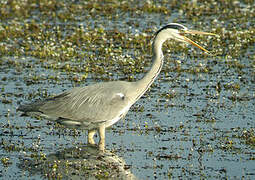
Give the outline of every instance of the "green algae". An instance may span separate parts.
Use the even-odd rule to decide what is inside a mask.
[[[170,143],[156,148],[147,148],[130,145],[126,147],[119,147],[121,143],[114,144],[115,152],[123,153],[133,152],[138,153],[142,151],[153,163],[166,161],[172,163],[184,161],[188,162],[197,161],[202,162],[201,157],[217,153],[221,154],[221,159],[231,153],[234,157],[244,156],[250,153],[249,160],[254,161],[254,133],[253,124],[247,124],[248,128],[232,129],[218,129],[214,127],[222,121],[217,112],[221,113],[230,119],[223,111],[238,106],[246,106],[245,104],[254,100],[254,92],[251,84],[255,81],[245,76],[254,76],[255,57],[254,53],[255,33],[254,25],[255,9],[252,1],[166,1],[119,1],[115,0],[99,1],[71,1],[44,0],[36,1],[0,1],[0,66],[6,68],[0,70],[6,73],[1,79],[1,104],[9,108],[16,105],[16,101],[29,100],[39,97],[49,97],[52,93],[48,88],[50,84],[63,87],[66,82],[80,85],[92,81],[106,81],[119,79],[130,81],[134,81],[140,78],[151,64],[150,60],[151,52],[151,40],[156,29],[170,21],[177,22],[185,22],[188,27],[215,33],[220,36],[213,39],[206,37],[191,37],[218,56],[211,57],[196,50],[190,51],[187,47],[177,43],[168,42],[164,47],[165,63],[159,80],[162,84],[171,83],[172,92],[163,88],[156,82],[145,95],[145,103],[134,106],[131,111],[138,116],[131,116],[130,121],[140,120],[128,126],[118,125],[112,128],[112,132],[124,135],[130,132],[134,135],[148,137],[160,137],[160,141]],[[26,144],[25,134],[21,135],[21,130],[41,131],[42,127],[34,122],[26,126],[12,125],[16,117],[13,111],[0,115],[7,123],[1,121],[1,137],[0,146],[4,152],[12,153],[25,152],[33,162],[48,160],[46,146],[38,143],[38,137],[32,140],[32,144]],[[208,174],[219,179],[227,170],[219,170],[209,167],[214,174],[208,172],[201,167],[192,169],[192,162],[190,166],[175,165],[169,166],[166,174],[150,174],[150,176],[161,177],[170,176],[177,179],[180,168],[183,177],[204,177]],[[177,125],[168,124],[164,125],[155,123],[161,114],[168,113],[172,110],[180,109],[193,112],[187,117],[193,117],[190,123]],[[21,73],[24,69],[27,73],[23,79],[25,86],[17,85],[17,92],[11,94],[7,86],[9,81],[18,81],[19,77],[8,77],[5,69],[14,69],[16,73]],[[48,163],[52,174],[46,172],[46,178],[63,178],[63,174],[54,173],[60,169],[60,161]],[[80,134],[74,131],[62,132],[60,127],[54,127],[59,130],[49,135],[70,136],[74,138],[80,138]],[[110,177],[107,166],[101,166],[102,171],[95,174],[98,179]],[[3,166],[11,166],[15,164],[13,158],[6,154],[1,160]],[[143,169],[155,169],[161,172],[167,165],[160,164],[156,166],[132,167]],[[192,92],[191,85],[209,81],[201,88],[202,92]],[[194,99],[207,102],[202,108],[199,103],[191,107],[188,103]],[[185,141],[193,145],[187,150],[181,146]],[[179,148],[174,149],[170,142],[181,143]],[[178,17],[169,20],[170,14],[179,13]],[[221,66],[221,72],[215,72],[214,66]],[[43,86],[33,90],[25,90],[36,85]],[[216,79],[211,77],[221,73],[222,78]],[[46,70],[53,71],[50,75],[43,75]],[[185,120],[177,116],[170,119]],[[128,14],[128,19],[123,18],[124,14]],[[16,140],[9,138],[19,135]],[[137,18],[145,21],[146,26]],[[204,125],[211,127],[203,130]],[[67,162],[66,168],[72,165]],[[106,24],[109,20],[113,25]],[[38,66],[43,69],[36,71]],[[244,114],[240,120],[245,120]],[[187,156],[183,151],[189,151]],[[253,92],[246,95],[246,91]],[[192,133],[198,131],[196,135]],[[138,119],[139,115],[143,118]]]

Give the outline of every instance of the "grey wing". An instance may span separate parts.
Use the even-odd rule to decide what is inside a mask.
[[[102,83],[100,84],[96,84],[92,86],[88,86],[83,88],[75,88],[70,91],[64,93],[57,96],[53,98],[48,99],[42,106],[37,110],[47,115],[56,119],[59,118],[68,119],[75,122],[80,123],[98,123],[107,121],[113,119],[123,113],[122,111],[127,111],[131,105],[129,99],[125,95],[125,89],[120,87],[116,87],[109,83]]]

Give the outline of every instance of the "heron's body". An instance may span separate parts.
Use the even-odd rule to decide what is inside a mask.
[[[48,119],[59,123],[71,128],[71,127],[90,130],[91,129],[95,129],[104,124],[107,127],[111,126],[115,122],[126,114],[130,107],[135,101],[133,96],[135,89],[134,83],[130,82],[120,81],[113,81],[111,82],[105,82],[99,83],[84,87],[77,87],[51,98],[50,98],[30,104],[21,106],[19,109],[22,111],[32,114],[43,116]],[[131,92],[131,88],[133,91]]]
[[[136,82],[115,81],[99,83],[84,87],[77,87],[51,98],[29,104],[22,105],[18,109],[28,115],[38,115],[72,128],[86,129],[89,130],[88,137],[88,141],[91,145],[95,143],[93,137],[97,130],[99,130],[100,139],[99,146],[100,150],[104,150],[105,140],[105,128],[109,127],[125,116],[129,109],[146,91],[157,77],[163,65],[163,54],[161,48],[164,42],[168,39],[174,39],[178,41],[191,43],[196,46],[205,51],[207,51],[192,41],[181,35],[180,33],[184,31],[188,33],[187,28],[179,24],[172,23],[162,28],[157,32],[153,42],[153,65],[146,75],[140,80]],[[214,35],[210,33],[203,33],[205,34]]]

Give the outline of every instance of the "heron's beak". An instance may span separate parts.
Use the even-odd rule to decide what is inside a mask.
[[[205,32],[193,30],[185,30],[181,32],[181,34],[186,42],[195,46],[199,48],[207,53],[211,53],[210,52],[201,46],[190,39],[184,36],[184,34],[191,34],[195,35],[193,34],[204,35],[209,35],[216,36],[216,34],[212,33]]]

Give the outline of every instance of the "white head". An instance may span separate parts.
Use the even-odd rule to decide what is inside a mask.
[[[167,25],[158,30],[155,35],[155,40],[158,39],[162,44],[165,40],[170,39],[172,39],[181,42],[183,42],[191,44],[197,47],[206,52],[210,52],[205,49],[190,39],[184,36],[186,34],[192,34],[209,35],[216,35],[212,33],[202,32],[203,31],[190,30],[186,27],[180,24],[176,23],[171,23]]]

